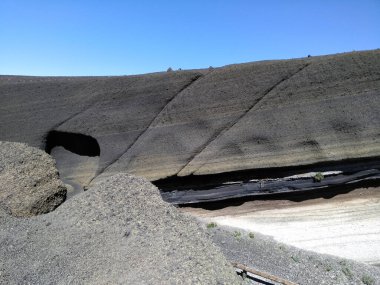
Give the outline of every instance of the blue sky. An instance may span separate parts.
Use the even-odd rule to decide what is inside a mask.
[[[380,0],[359,0],[293,1],[269,0],[265,1],[241,0],[193,0],[189,1],[141,0],[130,1],[100,0],[21,1],[15,0],[0,0],[0,74],[47,75],[119,75],[136,74],[166,70],[168,67],[185,69],[198,68],[269,59],[291,58],[359,50],[380,48]]]

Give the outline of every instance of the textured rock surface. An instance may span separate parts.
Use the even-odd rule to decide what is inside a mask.
[[[229,66],[214,71],[191,85],[188,89],[173,100],[156,119],[140,140],[111,167],[112,172],[123,169],[154,179],[170,175],[206,174],[248,169],[296,165],[358,157],[375,156],[380,154],[380,115],[378,111],[380,107],[380,51],[373,51],[299,60],[259,62],[250,64]]]
[[[166,104],[179,92],[199,77],[201,72],[180,72],[160,73],[135,76],[109,77],[34,77],[0,76],[0,121],[3,122],[0,127],[0,140],[25,142],[33,146],[44,148],[45,139],[49,131],[57,130],[90,135],[97,139],[101,149],[99,168],[101,170],[120,156],[150,124],[150,123]]]
[[[197,81],[171,101],[156,118],[150,127],[128,151],[110,168],[110,172],[116,172],[123,168],[131,172],[151,178],[159,178],[174,175],[184,169],[186,165],[202,151],[204,147],[212,141],[218,133],[229,127],[240,118],[253,106],[259,102],[275,86],[307,65],[303,59],[293,61],[273,61],[230,66],[215,70]],[[236,137],[237,142],[241,139]]]
[[[241,280],[235,273],[218,248],[214,246],[202,229],[193,219],[180,213],[172,206],[162,201],[157,188],[145,180],[127,175],[119,174],[96,184],[86,192],[82,193],[67,201],[52,213],[27,219],[17,219],[0,212],[0,284],[7,284],[177,284],[240,284]]]
[[[47,213],[53,210],[61,204],[66,199],[66,188],[63,183],[59,180],[57,169],[55,167],[55,161],[45,152],[33,147],[20,143],[0,142],[0,206],[9,213],[14,216],[23,217]]]
[[[90,135],[98,141],[101,150],[97,173],[111,174],[126,171],[153,180],[173,175],[179,175],[219,173],[237,170],[309,164],[325,161],[378,156],[380,152],[380,50],[374,50],[292,60],[267,61],[228,66],[211,70],[181,71],[122,77],[53,78],[49,77],[0,77],[0,139],[24,142],[44,148],[44,138],[50,130],[55,130]]]
[[[265,97],[252,108],[231,128],[227,129],[208,145],[187,168],[186,173],[202,174],[254,168],[259,168],[309,164],[317,162],[339,160],[349,158],[376,156],[380,154],[380,115],[378,111],[380,107],[380,52],[356,53],[331,57],[313,58],[308,61],[309,65],[271,90]]]

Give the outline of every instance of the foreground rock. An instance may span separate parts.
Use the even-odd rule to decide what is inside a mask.
[[[173,207],[162,201],[157,188],[142,178],[119,174],[96,184],[86,192],[79,194],[62,205],[54,212],[41,216],[24,219],[16,219],[1,212],[0,220],[0,284],[67,284],[72,282],[78,284],[239,284],[240,280],[217,247],[215,247],[197,223],[191,218],[180,213]]]
[[[63,183],[59,180],[57,169],[55,167],[55,161],[47,154],[40,150],[21,143],[0,142],[0,206],[11,215],[19,217],[26,217],[50,212],[60,205],[66,199],[66,188]]]

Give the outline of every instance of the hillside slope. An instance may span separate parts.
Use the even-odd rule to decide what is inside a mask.
[[[380,60],[380,50],[375,50],[290,60],[265,61],[234,65],[208,70],[168,72],[135,76],[113,77],[34,77],[0,76],[0,140],[25,142],[44,149],[46,138],[51,131],[62,132],[62,141],[67,133],[83,134],[95,139],[100,149],[96,175],[109,175],[125,171],[154,180],[176,175],[181,176],[220,173],[239,170],[302,165],[353,158],[380,156]],[[79,138],[76,144],[87,144]],[[55,141],[58,147],[63,142]]]

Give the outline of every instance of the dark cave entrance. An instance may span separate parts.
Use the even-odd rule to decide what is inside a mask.
[[[55,159],[57,168],[61,179],[66,185],[68,190],[67,197],[69,198],[83,191],[89,184],[96,175],[99,165],[100,151],[100,147],[96,139],[90,136],[82,134],[56,131],[52,131],[47,134],[45,145],[45,151],[51,155]]]
[[[57,131],[50,131],[46,138],[45,151],[50,154],[53,148],[56,147],[61,146],[67,150],[73,153],[83,156],[95,157],[100,155],[100,148],[98,143],[96,139],[90,136],[77,133],[73,133]]]

